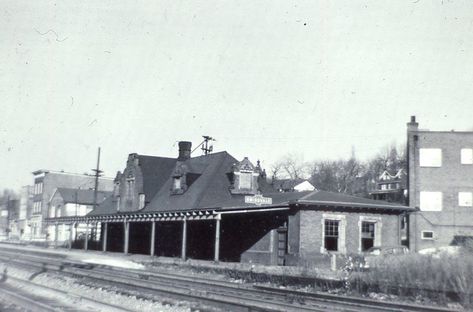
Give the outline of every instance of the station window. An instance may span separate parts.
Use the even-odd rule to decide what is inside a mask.
[[[252,187],[252,181],[253,175],[252,177],[252,172],[247,172],[241,171],[239,180],[240,179],[239,183],[240,189],[251,189]]]
[[[465,148],[461,149],[461,164],[473,164],[473,149],[469,148]]]
[[[420,148],[419,151],[419,163],[420,167],[441,167],[442,165],[442,150],[437,148]]]
[[[473,196],[472,192],[459,192],[458,196],[459,200],[459,206],[471,207],[473,204]]]
[[[442,209],[442,192],[433,192],[421,191],[420,194],[420,210],[423,211],[441,211]]]
[[[361,224],[361,250],[364,251],[374,246],[375,234],[375,223],[373,222],[367,222],[363,221]]]
[[[180,176],[178,177],[174,177],[173,182],[173,189],[174,191],[179,190],[181,190],[181,178]]]
[[[339,226],[339,221],[337,220],[325,220],[324,227],[324,248],[328,251],[338,251]]]
[[[145,204],[145,194],[141,193],[139,195],[139,209],[140,209],[144,208]]]
[[[120,211],[120,196],[117,196],[116,199],[116,210],[119,211]]]
[[[432,231],[422,231],[421,235],[422,239],[430,240],[428,239],[434,239],[434,232]]]

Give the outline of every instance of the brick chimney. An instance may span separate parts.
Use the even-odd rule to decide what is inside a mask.
[[[192,143],[188,141],[181,141],[178,143],[179,149],[179,155],[177,160],[180,161],[184,161],[191,158],[191,151]]]
[[[409,123],[407,123],[407,130],[410,131],[417,131],[418,129],[418,125],[420,125],[416,122],[416,118],[415,116],[411,116],[411,119]]]

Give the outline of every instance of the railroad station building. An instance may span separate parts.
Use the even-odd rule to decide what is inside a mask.
[[[254,164],[247,157],[239,161],[225,151],[191,158],[191,142],[179,142],[179,153],[177,158],[171,158],[129,154],[124,172],[118,172],[114,181],[114,193],[86,216],[48,218],[48,222],[56,224],[66,224],[71,233],[75,224],[86,224],[85,237],[89,237],[89,228],[99,226],[101,235],[93,245],[88,239],[84,243],[84,249],[94,246],[105,251],[145,254],[156,256],[173,257],[235,262],[247,262],[274,265],[299,265],[312,261],[321,255],[332,253],[345,254],[358,253],[374,246],[401,245],[401,221],[404,215],[414,210],[403,205],[323,191],[279,192],[267,181],[266,173],[261,167],[259,161]],[[64,244],[71,246],[72,233]]]

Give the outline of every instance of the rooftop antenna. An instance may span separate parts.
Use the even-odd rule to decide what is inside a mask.
[[[200,147],[203,152],[203,155],[207,155],[213,151],[213,147],[211,143],[210,144],[208,143],[212,141],[216,141],[215,139],[210,136],[204,136],[206,135],[202,136],[204,139],[197,147],[193,149],[191,153],[192,153]]]
[[[209,145],[209,141],[215,141],[215,139],[209,136],[203,136],[204,140],[202,147],[203,155],[206,155],[212,152],[213,150],[213,145]]]

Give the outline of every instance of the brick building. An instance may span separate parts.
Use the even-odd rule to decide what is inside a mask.
[[[432,131],[419,129],[414,115],[407,125],[408,159],[408,188],[409,206],[418,207],[420,211],[410,215],[410,248],[416,251],[426,248],[451,245],[454,241],[463,240],[468,237],[473,237],[473,202],[472,198],[473,190],[473,132],[445,131]]]
[[[93,211],[82,217],[63,217],[46,220],[73,228],[76,223],[87,224],[86,237],[91,228],[101,227],[101,236],[85,244],[84,249],[93,246],[108,251],[221,261],[262,263],[276,265],[296,265],[314,261],[319,255],[357,253],[372,246],[399,245],[401,240],[400,223],[402,214],[411,212],[411,208],[397,204],[322,191],[278,192],[267,181],[265,171],[246,158],[239,161],[225,151],[191,158],[191,142],[180,142],[178,158],[169,158],[129,154],[124,172],[117,174],[113,196],[109,197]]]
[[[48,218],[49,214],[49,204],[51,197],[57,188],[64,187],[64,188],[87,189],[93,189],[95,184],[95,176],[84,174],[78,174],[47,170],[38,170],[33,172],[34,177],[33,194],[33,205],[31,214],[28,218],[28,226],[31,227],[30,233],[30,238],[33,240],[45,240],[46,238],[47,231],[42,222],[44,218]],[[107,178],[99,178],[99,191],[111,191],[113,188],[113,179]]]

